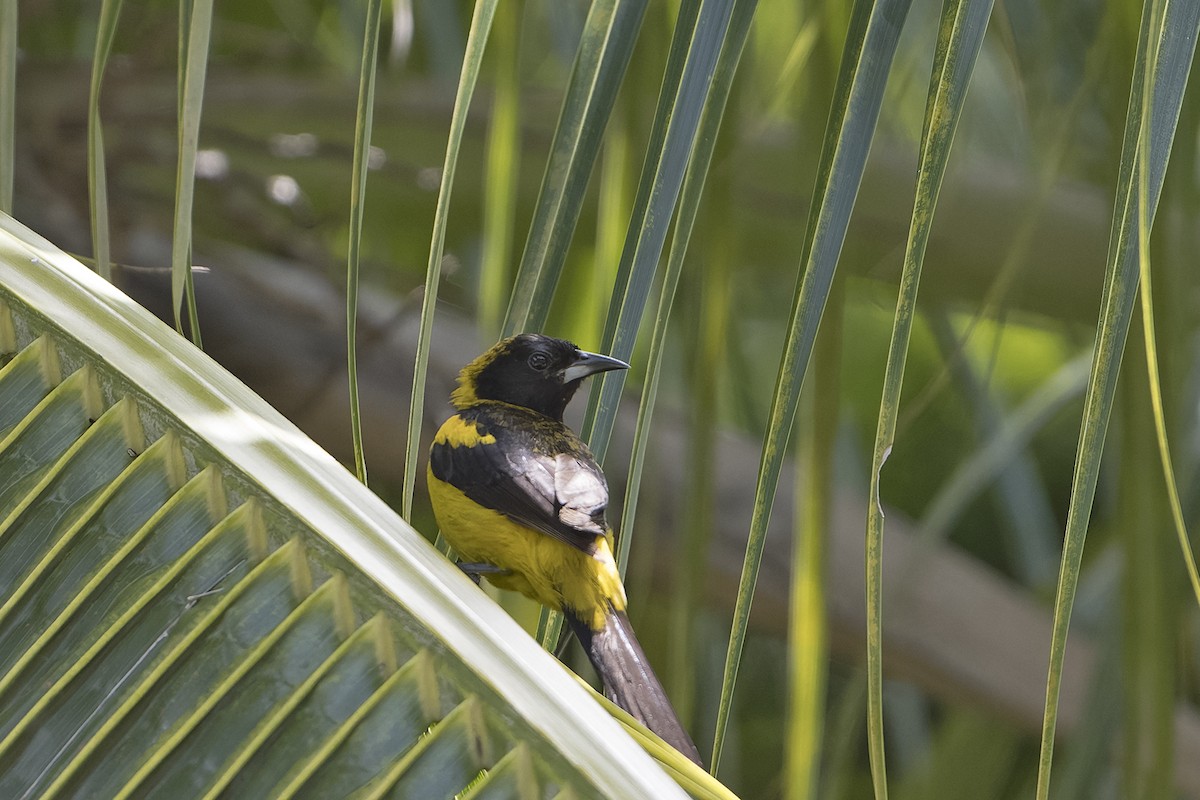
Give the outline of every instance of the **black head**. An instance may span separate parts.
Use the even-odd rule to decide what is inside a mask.
[[[529,408],[557,420],[561,420],[566,407],[585,377],[599,372],[628,368],[628,364],[613,358],[583,351],[570,342],[535,333],[523,333],[501,341],[462,370],[459,377],[460,386],[451,397],[455,407],[465,408],[484,400],[498,401]]]

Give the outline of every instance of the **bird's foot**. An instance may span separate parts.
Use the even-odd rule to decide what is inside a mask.
[[[480,584],[481,575],[495,575],[500,576],[512,574],[512,570],[498,567],[498,566],[486,563],[473,563],[458,561],[457,566],[473,580],[476,585]]]

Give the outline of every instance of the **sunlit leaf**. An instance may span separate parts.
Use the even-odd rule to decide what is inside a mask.
[[[278,792],[327,797],[347,796],[361,788],[422,797],[456,795],[522,745],[535,762],[534,786],[538,795],[683,797],[679,788],[568,673],[387,506],[262,400],[106,282],[7,217],[0,216],[0,322],[11,328],[0,387],[6,431],[0,438],[0,707],[0,793],[10,798],[56,792],[85,796],[264,797]]]

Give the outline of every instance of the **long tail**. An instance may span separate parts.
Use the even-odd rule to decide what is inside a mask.
[[[587,624],[568,610],[564,615],[579,639],[603,682],[606,696],[683,754],[703,767],[697,748],[683,727],[650,665],[625,613],[610,607],[601,630],[592,631]]]

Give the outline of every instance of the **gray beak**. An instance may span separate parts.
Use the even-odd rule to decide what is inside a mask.
[[[620,360],[604,355],[583,351],[579,351],[574,363],[562,371],[562,381],[565,385],[597,373],[620,369],[628,369],[630,365]]]

